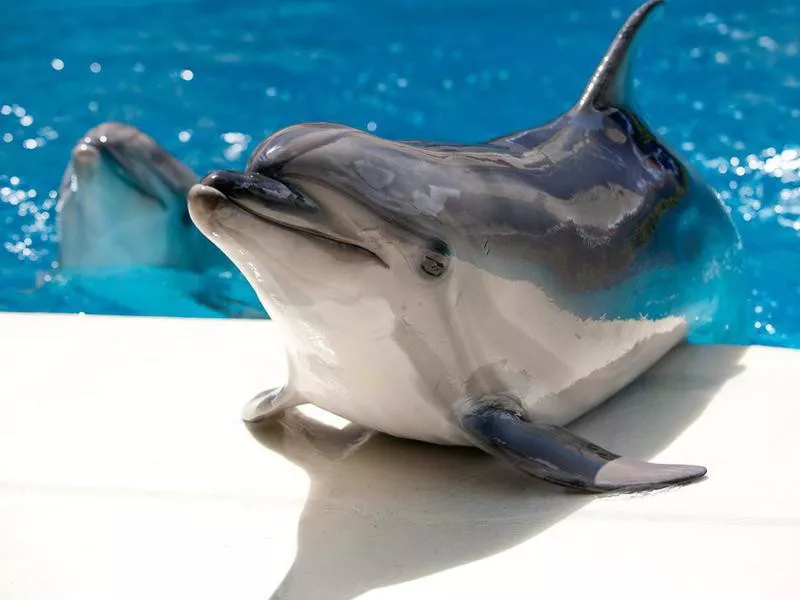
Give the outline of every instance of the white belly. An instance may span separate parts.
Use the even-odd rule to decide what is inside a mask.
[[[357,330],[348,319],[339,319],[325,323],[351,323],[351,328],[341,330],[329,327],[312,332],[313,322],[292,322],[290,334],[295,344],[289,354],[292,389],[308,402],[358,424],[395,436],[442,444],[468,444],[467,440],[452,417],[449,407],[450,395],[440,394],[429,370],[417,360],[418,356],[396,341],[394,314],[383,301],[365,299],[360,306]],[[337,310],[333,307],[327,307],[326,316]]]
[[[319,302],[315,307],[317,318],[291,319],[291,338],[296,342],[291,356],[293,388],[311,403],[347,419],[388,434],[442,444],[470,444],[456,422],[453,407],[467,398],[502,392],[517,396],[531,419],[561,425],[576,419],[627,385],[685,337],[685,324],[683,319],[591,321],[579,319],[553,305],[538,289],[526,283],[493,279],[490,286],[478,277],[467,280],[478,283],[452,291],[460,296],[450,302],[431,302],[424,298],[393,307],[386,299],[375,296],[360,299],[357,306]]]

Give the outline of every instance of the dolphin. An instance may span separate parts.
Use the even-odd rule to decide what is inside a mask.
[[[386,140],[345,126],[326,123],[302,123],[272,134],[255,149],[244,172],[213,171],[191,189],[188,200],[192,222],[238,266],[285,334],[290,376],[285,386],[256,395],[243,409],[245,422],[269,422],[297,405],[311,404],[376,432],[434,443],[477,447],[540,479],[585,492],[630,492],[696,481],[707,473],[704,466],[652,463],[618,455],[571,432],[566,426],[617,393],[687,338],[726,327],[741,268],[741,240],[719,196],[651,130],[634,106],[630,72],[633,38],[661,0],[650,0],[634,11],[620,29],[576,104],[551,122],[472,145]]]
[[[191,223],[186,206],[186,197],[191,186],[197,182],[197,177],[188,167],[170,154],[150,137],[131,125],[112,122],[105,122],[89,130],[72,149],[71,158],[62,178],[58,211],[60,245],[59,264],[62,269],[140,265],[156,266],[195,271],[229,262]]]
[[[89,130],[72,149],[70,161],[62,177],[58,209],[59,253],[59,276],[55,281],[50,274],[45,280],[62,282],[61,274],[68,274],[70,283],[78,286],[81,299],[98,296],[116,312],[139,314],[161,314],[166,310],[197,316],[228,316],[259,318],[266,316],[249,286],[238,278],[225,278],[234,267],[228,258],[206,239],[190,221],[186,200],[188,192],[198,179],[189,168],[140,130],[128,124],[105,122]]]

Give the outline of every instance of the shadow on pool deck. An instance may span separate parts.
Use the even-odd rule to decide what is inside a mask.
[[[373,589],[416,579],[501,552],[530,539],[593,500],[596,496],[575,493],[535,480],[483,452],[467,448],[442,447],[376,435],[364,440],[355,426],[339,430],[296,415],[277,428],[251,427],[252,434],[262,443],[306,470],[312,483],[299,525],[297,553],[293,565],[271,599],[294,600],[321,598],[328,600],[348,600]],[[715,347],[713,352],[702,346],[684,346],[672,352],[654,368],[615,397],[574,423],[570,428],[617,453],[648,460],[668,446],[702,413],[723,384],[743,369],[739,363],[745,347]],[[674,460],[702,464],[703,456],[681,456]]]

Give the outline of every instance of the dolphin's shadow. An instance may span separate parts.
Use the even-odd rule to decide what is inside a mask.
[[[312,483],[299,525],[297,553],[292,567],[273,596],[273,600],[305,600],[311,598],[348,600],[372,589],[405,582],[501,552],[531,538],[598,497],[575,493],[538,481],[475,449],[429,445],[378,435],[363,437],[363,430],[353,425],[339,430],[295,414],[276,427],[250,427],[252,434],[262,443],[306,470]],[[743,368],[738,365],[745,348],[718,347],[712,352],[697,346],[683,346],[670,353],[658,366],[570,427],[593,441],[631,457],[649,459],[664,449],[702,413],[722,385]],[[681,456],[674,459],[702,464],[703,456]]]

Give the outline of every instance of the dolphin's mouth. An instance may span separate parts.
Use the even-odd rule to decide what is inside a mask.
[[[189,190],[189,203],[193,202],[195,198],[215,199],[219,202],[226,202],[262,222],[306,236],[326,241],[355,252],[364,253],[388,269],[388,264],[377,252],[362,245],[350,238],[311,224],[315,218],[319,221],[322,211],[311,198],[292,189],[278,180],[255,174],[224,171],[215,171],[205,177]]]
[[[159,192],[152,183],[143,178],[136,175],[137,171],[142,171],[137,166],[134,159],[128,157],[125,153],[100,139],[94,138],[88,138],[73,149],[73,161],[84,172],[90,172],[102,165],[114,175],[120,183],[144,198],[157,204],[166,210],[167,204]]]

